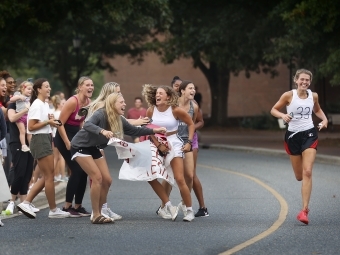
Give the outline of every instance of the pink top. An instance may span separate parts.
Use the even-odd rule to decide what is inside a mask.
[[[80,124],[84,121],[85,117],[86,116],[79,116],[78,114],[79,108],[80,110],[78,99],[76,96],[71,96],[74,97],[77,101],[77,105],[75,111],[71,114],[66,122],[66,124],[68,124],[74,126],[80,126]]]

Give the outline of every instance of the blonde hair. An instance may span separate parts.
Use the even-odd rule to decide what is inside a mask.
[[[51,101],[55,110],[57,110],[58,106],[59,104],[60,106],[61,101],[61,97],[59,95],[55,95],[51,97]]]
[[[113,82],[109,82],[109,83],[104,84],[100,92],[99,96],[86,107],[88,110],[88,116],[91,116],[95,111],[104,106],[105,99],[111,94],[116,92],[117,87],[119,87],[121,86],[117,83]]]
[[[75,93],[79,93],[79,87],[87,80],[93,80],[89,77],[87,76],[83,76],[79,78],[77,88],[75,89]]]
[[[23,93],[23,91],[26,87],[31,86],[33,89],[33,83],[28,81],[25,81],[23,82],[18,86],[17,91],[21,93],[22,95]]]
[[[312,72],[306,69],[298,69],[295,74],[293,78],[293,81],[296,82],[299,78],[300,74],[304,73],[305,74],[309,75],[310,77],[310,82],[311,82],[313,77]]]
[[[120,97],[122,97],[122,95],[117,93],[112,93],[106,98],[104,107],[107,117],[108,123],[112,132],[114,133],[114,136],[120,139],[123,139],[124,135],[123,126],[121,118],[122,118],[120,114],[118,113],[116,107],[115,109],[115,104]]]
[[[149,107],[151,106],[155,106],[156,104],[156,93],[158,88],[160,88],[164,89],[168,97],[169,96],[170,97],[167,103],[167,105],[174,106],[178,106],[178,94],[173,88],[169,86],[163,85],[157,87],[150,84],[146,84],[144,85],[143,86],[142,94],[144,97],[146,102],[148,103]]]

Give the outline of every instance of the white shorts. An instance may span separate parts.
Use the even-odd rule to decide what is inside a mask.
[[[178,134],[174,134],[169,136],[168,135],[167,140],[170,142],[175,154],[174,157],[179,157],[183,158],[184,156],[184,154],[182,150],[183,146],[183,142],[181,138],[176,135]]]

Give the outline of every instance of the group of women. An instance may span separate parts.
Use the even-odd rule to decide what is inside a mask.
[[[196,130],[203,126],[203,117],[198,105],[194,100],[195,86],[191,81],[182,81],[177,75],[171,82],[172,86],[155,86],[148,84],[143,86],[142,94],[148,104],[147,117],[137,120],[128,120],[123,117],[126,105],[118,84],[112,82],[104,85],[98,98],[91,103],[90,99],[94,89],[93,81],[88,77],[80,77],[76,94],[66,101],[58,120],[48,111],[49,107],[46,101],[50,95],[51,87],[46,79],[37,79],[34,83],[30,107],[17,112],[9,106],[9,121],[14,122],[28,112],[27,130],[32,136],[30,143],[30,151],[42,172],[42,178],[35,183],[30,192],[18,206],[19,210],[28,217],[35,218],[35,209],[32,205],[33,198],[44,188],[50,209],[49,218],[56,218],[90,216],[93,224],[111,223],[122,218],[108,207],[107,194],[112,181],[103,150],[107,145],[109,140],[114,137],[124,140],[124,135],[135,136],[149,135],[150,141],[164,158],[172,151],[171,168],[182,198],[178,206],[173,206],[169,199],[172,187],[166,180],[159,184],[157,179],[148,181],[162,203],[156,213],[163,218],[175,220],[180,210],[184,213],[183,221],[191,222],[195,217],[205,217],[209,214],[204,202],[202,186],[196,172],[196,165],[198,146]],[[318,141],[311,115],[313,110],[322,121],[319,125],[319,130],[327,127],[328,121],[318,102],[318,96],[308,89],[312,79],[312,72],[300,68],[293,79],[298,88],[284,93],[271,110],[272,114],[288,123],[288,128],[285,138],[285,148],[290,157],[296,179],[302,182],[302,209],[296,219],[308,225],[309,203],[312,185],[312,170]],[[72,173],[67,186],[65,203],[62,209],[56,207],[54,195],[54,170],[51,131],[52,126],[58,129],[54,143],[64,158]],[[90,193],[92,208],[92,215],[82,205],[88,175],[91,181]],[[191,194],[193,188],[200,207],[197,213],[193,213]],[[153,135],[164,134],[170,146],[163,143]],[[23,151],[19,154],[14,154],[14,158],[27,156],[26,162],[34,161]],[[24,194],[25,191],[17,190],[14,183],[12,195]],[[152,119],[153,128],[142,126],[147,123]],[[285,105],[287,109],[287,114],[280,111]],[[15,148],[21,148],[20,138]],[[20,164],[20,159],[13,161]],[[24,180],[31,173],[31,168]]]
[[[48,105],[46,101],[50,96],[51,87],[46,79],[39,79],[34,82],[31,100],[31,105],[28,110],[28,120],[27,130],[32,136],[30,144],[30,151],[37,163],[42,173],[42,178],[35,183],[27,196],[18,206],[19,211],[31,218],[37,217],[31,200],[44,188],[50,209],[49,218],[55,218],[91,216],[91,222],[95,224],[109,223],[122,218],[108,207],[107,200],[107,194],[112,181],[103,150],[111,137],[123,139],[124,135],[137,136],[150,135],[152,141],[165,156],[170,148],[158,143],[153,135],[157,133],[165,134],[175,153],[174,157],[171,161],[171,166],[182,197],[182,201],[179,207],[172,205],[169,199],[171,188],[165,181],[161,185],[157,179],[149,182],[153,189],[163,202],[157,213],[164,218],[176,220],[179,208],[184,212],[184,221],[192,221],[195,216],[193,212],[190,192],[193,186],[195,174],[195,165],[192,147],[193,144],[197,145],[197,141],[193,141],[195,130],[201,127],[203,123],[202,119],[196,118],[200,113],[197,105],[193,100],[194,92],[194,86],[192,82],[184,82],[181,90],[177,91],[168,86],[157,87],[149,85],[145,85],[142,93],[149,104],[148,117],[136,120],[128,120],[123,117],[126,105],[118,83],[111,82],[104,85],[98,98],[92,102],[90,101],[94,88],[92,80],[88,77],[80,77],[76,94],[67,100],[62,108],[58,121],[53,114],[48,113]],[[72,173],[69,179],[66,190],[66,201],[62,209],[56,207],[53,181],[54,175],[52,143],[50,134],[53,127],[58,128],[53,141]],[[92,214],[82,206],[88,175],[91,181],[90,193],[92,206]],[[153,124],[159,126],[151,129],[143,126],[148,123],[149,119],[153,119]],[[202,188],[200,184],[198,189],[199,201],[203,201]],[[207,209],[203,206],[205,214],[196,216],[208,216]],[[178,83],[181,79],[177,78],[173,80]],[[82,114],[85,108],[88,115]],[[199,203],[204,206],[204,201]],[[188,110],[186,105],[190,105]]]

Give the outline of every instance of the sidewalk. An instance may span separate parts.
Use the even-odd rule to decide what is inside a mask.
[[[200,132],[200,145],[203,149],[210,148],[230,149],[235,150],[258,151],[264,153],[271,153],[287,155],[284,149],[283,141],[285,130],[256,130],[240,128],[215,128],[213,129],[209,128],[203,128]],[[319,141],[316,160],[326,162],[340,164],[340,132],[321,131],[319,134]]]

